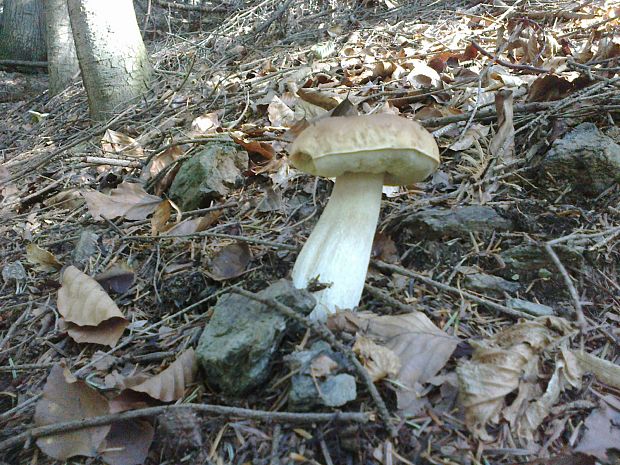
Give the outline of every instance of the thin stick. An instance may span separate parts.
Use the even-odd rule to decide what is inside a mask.
[[[500,312],[514,317],[531,319],[534,317],[528,314],[488,300],[477,296],[468,292],[439,282],[420,274],[404,268],[377,260],[371,260],[372,265],[380,269],[387,270],[399,274],[415,278],[425,283],[448,292],[454,293],[480,304],[491,308]]]
[[[347,358],[353,365],[365,384],[372,398],[375,403],[380,417],[384,423],[391,436],[396,438],[398,431],[391,421],[389,412],[381,396],[368,373],[351,350],[336,338],[334,334],[324,325],[316,321],[310,320],[299,314],[291,308],[273,299],[264,298],[236,286],[232,286],[231,291],[275,309],[284,315],[300,323],[306,327],[312,330],[337,350],[347,357]]]
[[[146,236],[123,236],[121,240],[144,241],[150,241],[166,239],[183,238],[211,237],[233,239],[244,242],[253,243],[260,245],[270,246],[275,248],[295,251],[299,250],[299,247],[281,243],[242,236],[220,233],[200,232],[198,233],[179,235],[170,234],[172,235]]]
[[[0,352],[4,347],[10,340],[17,329],[26,318],[30,312],[32,305],[30,304],[27,309],[23,311],[23,312],[10,327],[2,341],[0,341]],[[0,361],[4,358],[0,353]]]
[[[366,423],[369,419],[368,414],[355,412],[331,413],[304,413],[274,412],[216,405],[200,404],[180,404],[145,408],[83,419],[59,423],[33,428],[0,443],[0,450],[4,450],[32,439],[109,424],[119,421],[156,416],[178,410],[186,409],[198,412],[231,417],[238,417],[256,420],[289,423],[307,423],[348,422]]]
[[[580,300],[576,289],[566,269],[553,249],[551,244],[545,242],[544,248],[547,253],[558,269],[568,289],[572,299],[575,310],[577,322],[582,332],[584,331],[587,326]]]

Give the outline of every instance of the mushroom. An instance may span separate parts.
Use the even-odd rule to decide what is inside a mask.
[[[439,163],[439,151],[433,136],[415,121],[390,114],[365,115],[325,118],[305,129],[290,146],[290,160],[295,167],[311,174],[336,178],[331,196],[320,218],[296,260],[292,274],[293,284],[298,288],[305,288],[315,280],[332,285],[315,293],[317,304],[310,317],[316,320],[324,320],[339,309],[352,309],[358,305],[362,294],[379,214],[383,185],[405,185],[421,181],[436,169]]]

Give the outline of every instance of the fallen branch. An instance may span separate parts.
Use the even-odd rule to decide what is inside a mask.
[[[584,331],[587,326],[580,300],[576,289],[566,269],[553,249],[551,244],[545,242],[544,248],[562,276],[571,296],[575,310],[576,318],[578,324],[582,332]]]
[[[369,421],[369,416],[364,413],[351,412],[335,413],[304,413],[274,412],[205,404],[181,404],[152,407],[111,414],[32,428],[0,443],[0,450],[4,450],[33,439],[97,426],[106,425],[119,421],[157,416],[172,411],[186,409],[196,412],[218,415],[223,415],[228,418],[235,417],[264,421],[287,423],[305,423],[350,422],[365,423]]]
[[[472,41],[471,43],[474,48],[483,55],[493,60],[493,62],[505,67],[512,69],[519,70],[529,71],[544,74],[549,73],[553,70],[538,67],[530,65],[514,64],[498,58],[480,46],[476,41]]]
[[[231,291],[247,298],[261,303],[300,323],[306,327],[312,330],[337,350],[347,357],[347,358],[353,365],[356,371],[362,379],[372,398],[376,405],[380,417],[391,436],[396,438],[398,431],[391,421],[389,412],[381,396],[367,371],[362,365],[352,351],[340,341],[336,337],[326,326],[316,321],[310,320],[289,307],[273,299],[264,298],[236,286],[232,286]]]

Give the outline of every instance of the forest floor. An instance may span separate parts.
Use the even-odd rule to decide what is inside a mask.
[[[519,0],[507,3],[268,1],[213,12],[158,10],[155,23],[140,16],[156,76],[152,94],[111,121],[97,125],[89,119],[86,95],[80,82],[53,98],[45,92],[46,75],[0,73],[3,115],[0,137],[0,464],[54,463],[379,464],[574,464],[619,463],[620,435],[620,165],[620,4],[612,1]],[[221,295],[246,291],[246,300],[289,275],[296,257],[329,198],[333,182],[302,173],[288,163],[287,146],[307,123],[335,109],[346,114],[388,112],[415,119],[435,135],[443,160],[432,178],[412,186],[386,189],[361,312],[330,320],[328,327],[289,325],[270,360],[268,379],[239,398],[206,383],[193,353]],[[168,196],[179,165],[213,144],[232,144],[249,155],[247,167],[220,175],[226,183],[210,203],[183,211]],[[356,397],[338,408],[320,406],[301,413],[290,407],[291,384],[299,372],[290,363],[291,356],[321,340],[365,367],[317,358],[309,374],[317,386],[340,370],[357,379]],[[87,426],[83,418],[105,417]]]

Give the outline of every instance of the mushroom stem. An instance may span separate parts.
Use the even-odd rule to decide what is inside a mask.
[[[300,253],[293,268],[292,276],[295,287],[305,289],[314,278],[321,283],[331,283],[331,286],[314,294],[318,304],[309,317],[316,320],[324,320],[338,309],[351,309],[357,306],[361,297],[366,277],[374,235],[379,216],[384,174],[354,173],[345,173],[337,178],[330,198],[319,220]]]

